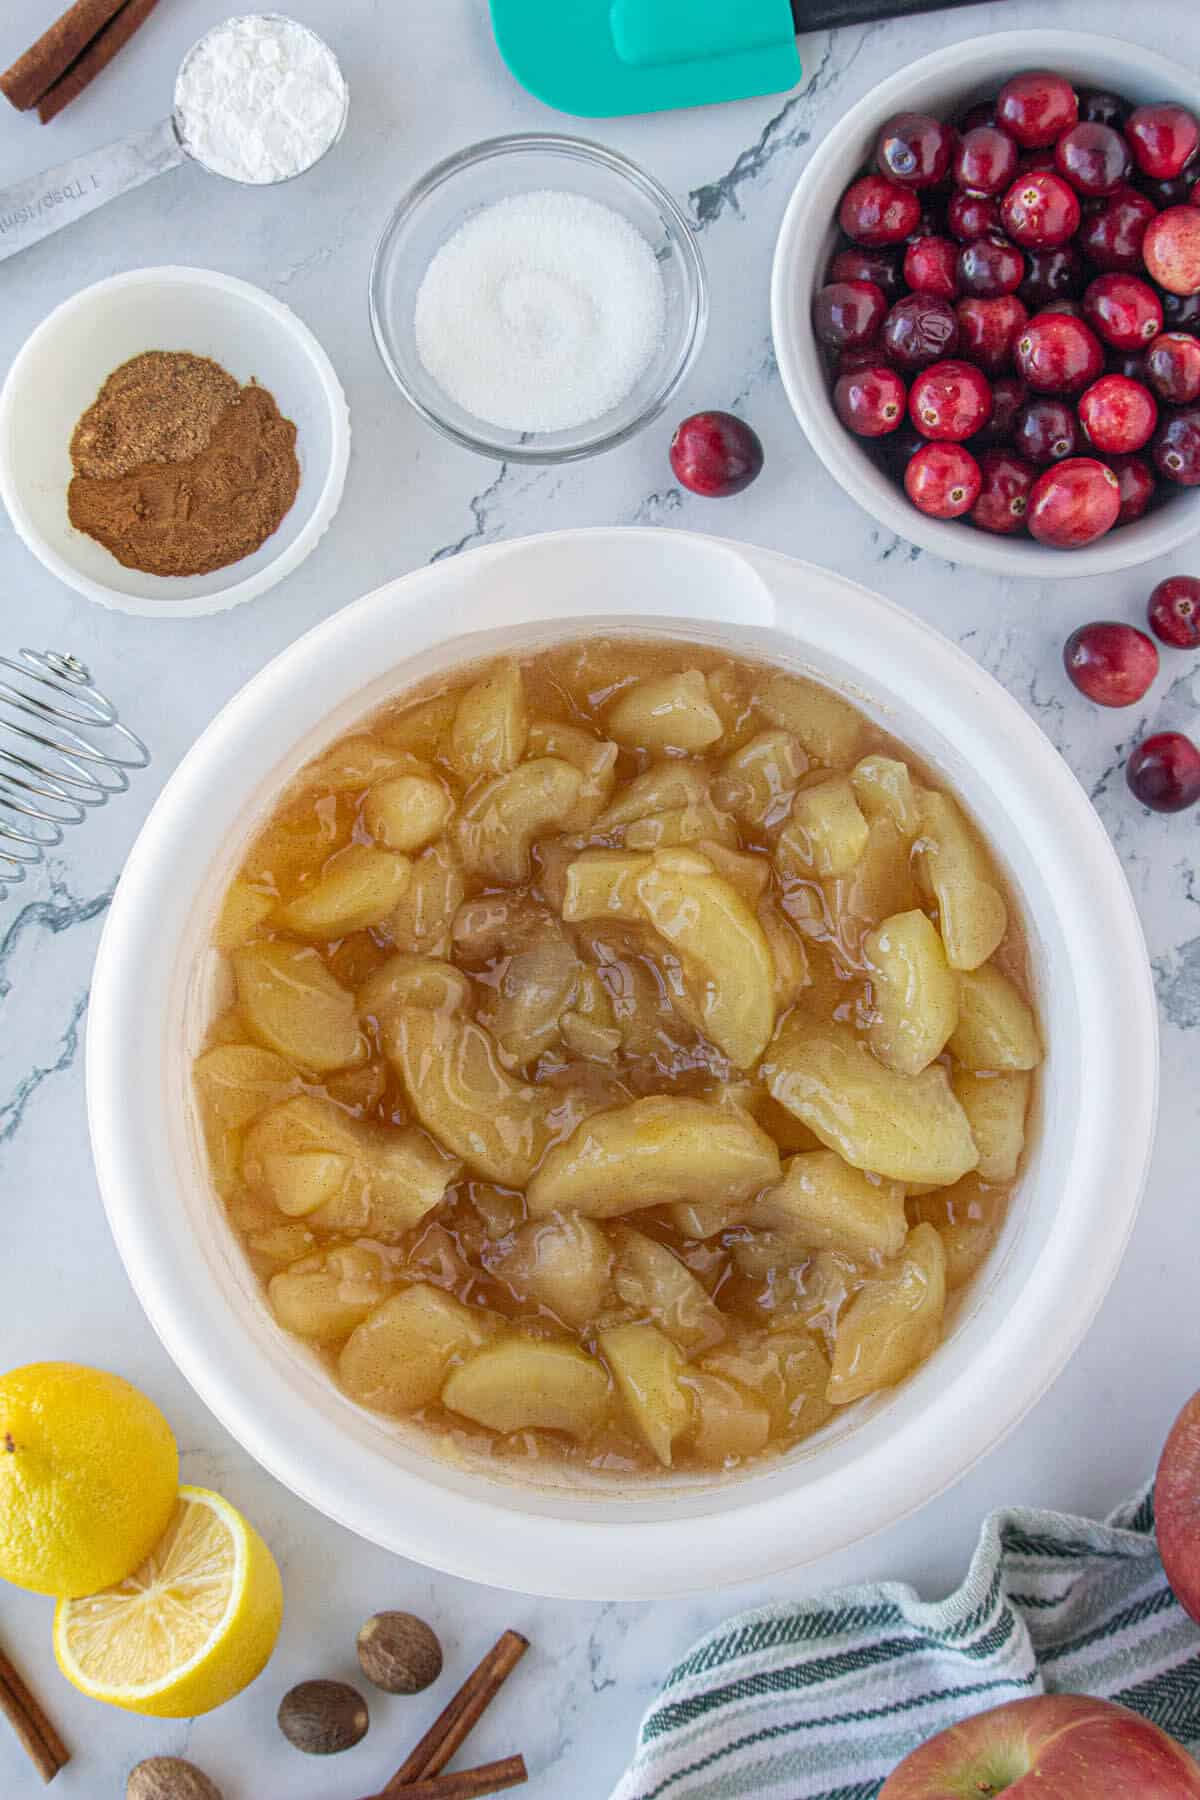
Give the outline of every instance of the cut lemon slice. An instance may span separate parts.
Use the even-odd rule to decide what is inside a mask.
[[[282,1617],[282,1588],[278,1569],[266,1544],[233,1507],[214,1492],[182,1486],[171,1522],[152,1554],[125,1580],[87,1598],[60,1601],[55,1613],[55,1655],[63,1675],[89,1697],[132,1711],[162,1717],[188,1717],[213,1710],[235,1696],[261,1672],[274,1648]]]

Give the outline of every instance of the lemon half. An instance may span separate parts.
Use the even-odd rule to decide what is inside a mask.
[[[164,1536],[149,1557],[128,1578],[90,1597],[59,1601],[55,1614],[54,1643],[59,1669],[72,1684],[90,1697],[130,1711],[161,1717],[188,1717],[211,1711],[240,1693],[263,1669],[277,1641],[284,1599],[278,1567],[265,1543],[234,1507],[213,1492],[186,1486],[179,1489],[176,1510]]]

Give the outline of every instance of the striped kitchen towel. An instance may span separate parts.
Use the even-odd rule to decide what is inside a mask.
[[[1180,1608],[1167,1585],[1154,1542],[1152,1491],[1147,1490],[1102,1524],[1064,1514],[1015,1508],[988,1518],[965,1582],[948,1600],[923,1604],[912,1589],[897,1582],[846,1589],[823,1598],[744,1614],[704,1637],[672,1672],[643,1722],[635,1758],[611,1800],[871,1800],[902,1756],[953,1721],[1020,1696],[1059,1689],[1114,1698],[1146,1715],[1195,1752],[1200,1750],[1200,1630]]]

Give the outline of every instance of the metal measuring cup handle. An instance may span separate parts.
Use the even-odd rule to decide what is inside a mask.
[[[145,183],[188,159],[171,116],[156,126],[77,157],[0,190],[0,261],[5,260],[121,195]]]

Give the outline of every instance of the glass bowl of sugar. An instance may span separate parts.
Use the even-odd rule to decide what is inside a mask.
[[[662,411],[683,380],[703,340],[708,318],[708,283],[697,243],[684,215],[669,194],[638,166],[606,148],[572,137],[528,134],[503,137],[474,145],[432,169],[395,208],[377,247],[370,278],[371,323],[381,358],[402,393],[428,422],[463,446],[504,461],[550,463],[588,457],[623,443]]]

